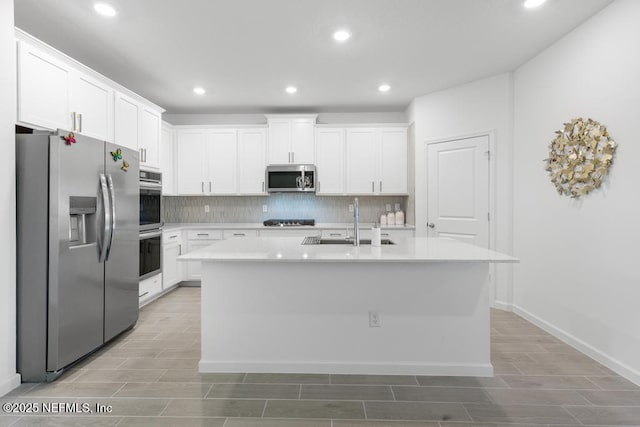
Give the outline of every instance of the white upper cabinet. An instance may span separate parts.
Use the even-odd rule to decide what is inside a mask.
[[[363,128],[355,128],[346,130],[346,158],[347,180],[347,193],[352,194],[376,194],[375,182],[377,179],[376,171],[377,149],[377,133],[375,129]]]
[[[115,143],[131,149],[138,150],[139,154],[140,166],[150,168],[159,169],[160,165],[161,123],[161,113],[144,105],[136,100],[124,94],[117,92],[115,95]]]
[[[382,128],[379,132],[380,138],[379,185],[378,189],[380,194],[403,194],[408,192],[407,181],[408,144],[406,128]]]
[[[268,141],[268,164],[314,164],[315,160],[314,139],[314,129],[317,115],[267,115],[269,140]]]
[[[235,194],[237,191],[236,187],[237,155],[237,133],[235,129],[230,129],[226,130],[217,130],[209,132],[206,139],[206,155],[203,159],[208,178],[205,183],[205,193],[212,194]]]
[[[407,132],[406,127],[384,127],[382,128],[350,128],[346,130],[346,154],[347,194],[407,194],[408,190],[407,185]]]
[[[345,130],[341,128],[318,128],[316,131],[316,156],[316,194],[321,195],[337,195],[345,193]]]
[[[115,144],[123,146],[138,151],[139,145],[141,106],[133,99],[121,93],[116,93],[115,100]]]
[[[17,67],[18,97],[17,120],[19,124],[29,127],[53,130],[60,128],[101,140],[112,142],[135,150],[142,149],[140,157],[143,165],[159,168],[160,124],[162,109],[152,104],[121,86],[16,28],[18,55]]]
[[[161,138],[161,154],[162,186],[163,184],[162,192],[166,195],[173,195],[177,193],[176,188],[175,163],[175,146],[174,139],[175,133],[171,126],[167,123],[163,121],[162,125]]]
[[[205,180],[209,181],[205,174],[204,167],[205,147],[205,140],[206,138],[204,130],[178,130],[176,133],[176,151],[177,155],[176,164],[176,171],[177,193],[181,195],[201,195],[205,193]]]
[[[100,140],[109,141],[114,141],[113,131],[114,117],[113,118],[114,104],[114,91],[105,83],[86,75],[79,73],[74,73],[71,88],[71,119],[76,123],[72,127],[75,131]]]
[[[238,192],[241,194],[265,194],[266,150],[267,152],[266,135],[266,129],[238,129]]]
[[[161,128],[161,114],[153,109],[141,106],[140,111],[140,127],[139,144],[138,148],[140,153],[140,165],[157,169],[161,167],[160,160]]]
[[[19,42],[18,50],[18,121],[24,124],[51,129],[72,129],[70,95],[72,69],[68,65],[24,42]]]

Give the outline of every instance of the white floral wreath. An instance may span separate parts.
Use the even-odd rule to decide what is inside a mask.
[[[609,135],[605,126],[591,119],[576,118],[565,124],[563,129],[555,132],[556,136],[549,146],[549,158],[545,159],[551,179],[560,195],[566,195],[576,198],[587,194],[600,186],[609,168],[612,163],[617,144]]]

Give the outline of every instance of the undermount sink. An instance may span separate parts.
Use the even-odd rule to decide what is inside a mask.
[[[353,245],[353,239],[348,239],[324,238],[317,236],[309,236],[304,238],[302,245]],[[394,245],[395,243],[389,239],[381,239],[381,245]],[[371,245],[371,239],[360,239],[360,245]]]

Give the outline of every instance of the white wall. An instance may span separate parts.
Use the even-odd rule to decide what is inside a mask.
[[[409,146],[415,153],[415,194],[409,198],[415,202],[415,214],[416,236],[423,236],[427,235],[427,157],[426,142],[490,131],[494,132],[494,151],[493,156],[496,172],[496,180],[492,184],[495,190],[496,200],[493,212],[492,225],[496,230],[496,250],[506,253],[512,253],[512,187],[512,78],[510,74],[502,74],[464,85],[415,98],[406,112],[408,121],[414,123],[414,139]],[[498,266],[495,271],[495,287],[493,291],[493,298],[496,306],[505,307],[511,303],[511,266]]]
[[[636,0],[618,0],[538,56],[517,70],[514,77],[515,111],[514,189],[515,253],[522,261],[515,269],[515,302],[517,311],[553,331],[618,372],[640,384],[640,247],[640,67],[640,2]],[[544,168],[548,145],[564,122],[579,116],[597,120],[606,125],[610,134],[619,144],[610,175],[602,187],[578,202],[557,194]]]
[[[16,229],[15,220],[15,150],[14,146],[15,136],[16,105],[15,96],[15,53],[13,0],[0,0],[0,70],[0,144],[2,151],[0,158],[0,223],[5,231],[0,242],[0,269],[2,276],[0,283],[0,395],[4,395],[19,384],[19,377],[16,373],[16,286],[15,269],[16,261],[15,238]]]

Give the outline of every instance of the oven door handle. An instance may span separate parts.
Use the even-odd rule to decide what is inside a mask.
[[[162,231],[151,231],[153,232],[149,232],[141,233],[139,235],[139,239],[142,240],[146,239],[151,238],[157,237],[162,235]]]
[[[142,181],[142,180],[139,182],[140,188],[153,189],[162,189],[162,184],[158,182],[150,181]]]

